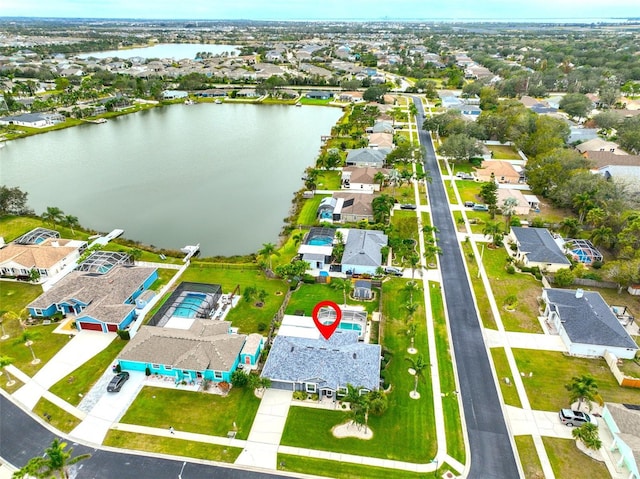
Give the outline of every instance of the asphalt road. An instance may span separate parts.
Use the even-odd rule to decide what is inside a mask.
[[[281,479],[287,476],[236,469],[140,455],[123,452],[114,452],[91,448],[80,444],[67,443],[73,450],[73,456],[90,453],[92,457],[77,464],[78,471],[70,477],[80,479],[144,479],[148,478],[159,479],[202,479],[206,478],[225,479]],[[36,455],[42,454],[56,436],[33,419],[4,396],[0,395],[0,456],[16,467],[21,467]]]
[[[444,253],[439,257],[453,344],[470,449],[470,469],[469,478],[488,479],[509,479],[519,477],[519,472],[503,415],[481,331],[479,319],[476,313],[470,288],[466,276],[462,255],[456,235],[456,229],[452,220],[442,178],[439,171],[433,145],[429,133],[421,129],[424,118],[422,103],[414,99],[418,112],[417,119],[420,142],[425,151],[425,169],[430,172],[433,181],[427,185],[434,226],[438,228],[437,243]]]

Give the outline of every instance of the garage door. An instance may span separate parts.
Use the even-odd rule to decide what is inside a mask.
[[[102,326],[99,324],[87,322],[80,322],[79,325],[81,330],[83,330],[102,331]]]
[[[117,325],[113,324],[108,324],[107,327],[109,332],[117,332]]]

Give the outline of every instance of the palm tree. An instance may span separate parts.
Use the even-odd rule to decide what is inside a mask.
[[[511,218],[515,212],[515,209],[519,202],[513,197],[509,197],[504,200],[502,208],[502,213],[505,218],[505,226],[508,230],[510,224]]]
[[[15,380],[13,380],[6,369],[6,367],[12,364],[14,359],[7,356],[0,356],[0,369],[4,370],[6,372],[8,380],[7,382],[7,386],[12,386],[15,384]]]
[[[407,322],[410,322],[414,313],[416,312],[418,308],[418,304],[410,301],[405,303],[405,310],[406,308],[408,314],[407,318]]]
[[[565,218],[561,223],[561,227],[560,228],[562,232],[567,236],[565,237],[573,238],[577,236],[581,229],[580,222],[575,218]]]
[[[588,192],[577,194],[573,197],[572,201],[574,208],[578,211],[579,215],[579,223],[582,224],[587,213],[591,209],[595,206],[592,198],[592,194]]]
[[[415,359],[410,357],[405,358],[411,365],[411,369],[415,370],[414,379],[414,388],[411,394],[411,397],[417,399],[419,398],[419,394],[417,390],[418,383],[420,379],[424,379],[424,373],[427,367],[429,367],[429,363],[426,362],[420,353]]]
[[[347,304],[347,296],[351,291],[353,287],[352,283],[349,279],[333,278],[332,279],[330,284],[331,288],[338,290],[342,290],[343,294],[344,302],[345,308]]]
[[[586,220],[588,224],[594,227],[601,226],[607,217],[607,214],[602,208],[596,207],[589,210],[586,216]]]
[[[1,317],[0,315],[0,328],[2,335],[0,338],[2,340],[4,340],[8,338],[9,336],[6,332],[4,327],[5,315],[8,313],[4,313]]]
[[[277,250],[275,244],[271,243],[264,243],[262,249],[258,251],[258,254],[268,259],[269,266],[269,270],[272,270],[272,256],[274,255],[278,256],[281,254]]]
[[[587,448],[595,450],[599,450],[602,446],[602,442],[599,437],[598,426],[594,424],[590,423],[586,423],[580,427],[573,429],[572,435],[576,440],[580,440]]]
[[[591,233],[590,238],[594,245],[598,246],[600,245],[604,245],[608,247],[611,245],[612,240],[615,236],[613,234],[612,228],[605,226],[601,226],[594,229]]]
[[[573,377],[569,383],[564,386],[569,392],[569,398],[572,403],[578,400],[578,410],[580,410],[583,401],[585,400],[589,401],[589,411],[591,408],[591,401],[597,397],[598,391],[598,386],[593,377],[589,375],[584,375],[577,377]]]
[[[79,225],[79,221],[77,217],[72,215],[65,215],[62,219],[63,225],[70,228],[73,236],[75,236],[74,227],[78,227]]]
[[[381,190],[383,186],[386,176],[381,172],[379,171],[374,175],[373,180],[373,181],[379,183],[380,187]]]
[[[24,330],[26,326],[26,320],[30,315],[27,309],[23,308],[20,312],[17,313],[13,311],[7,311],[2,315],[3,325],[2,330],[3,334],[3,338],[6,339],[4,332],[4,322],[17,321],[22,329]]]
[[[53,225],[61,220],[64,216],[64,212],[60,208],[56,207],[47,207],[45,212],[42,215],[42,219],[49,222]]]
[[[411,268],[412,272],[412,283],[413,281],[416,267],[420,264],[420,256],[414,253],[407,258],[407,261]]]
[[[40,362],[40,359],[36,357],[32,347],[34,340],[40,338],[40,333],[27,330],[24,330],[18,339],[14,340],[14,344],[18,344],[23,343],[30,351],[32,355],[33,359],[32,364],[36,364]]]
[[[360,390],[352,385],[347,383],[347,394],[342,398],[343,402],[348,402],[350,406],[350,418],[357,428],[363,427],[367,428],[368,418],[368,409],[369,407],[367,395],[360,394]]]
[[[69,472],[69,468],[81,461],[89,458],[92,454],[84,454],[71,458],[73,447],[66,451],[67,444],[56,437],[46,450],[44,456],[37,456],[28,461],[24,467],[14,473],[13,478],[21,479],[25,477],[50,478],[68,479],[70,477]]]
[[[413,292],[419,290],[419,287],[417,283],[417,282],[413,281],[413,280],[406,283],[403,289],[408,292],[409,292],[410,296],[410,298],[409,302],[413,304]]]
[[[485,225],[482,232],[486,237],[491,237],[492,242],[490,243],[495,247],[502,239],[504,235],[502,228],[501,223],[497,221],[488,221]]]

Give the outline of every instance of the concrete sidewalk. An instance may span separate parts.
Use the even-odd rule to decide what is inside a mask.
[[[513,332],[505,331],[503,332],[490,329],[484,329],[487,346],[492,347],[503,347],[507,346],[511,348],[524,349],[532,349],[548,351],[567,352],[567,349],[560,336],[555,335],[531,333]]]
[[[29,409],[33,408],[48,389],[90,359],[103,350],[117,337],[116,333],[107,333],[88,331],[81,331],[76,335],[28,381],[12,395],[14,399],[20,402]]]
[[[273,470],[277,469],[277,453],[293,396],[293,392],[273,389],[266,389],[263,396],[246,443],[245,448],[234,463],[238,465],[260,467]]]

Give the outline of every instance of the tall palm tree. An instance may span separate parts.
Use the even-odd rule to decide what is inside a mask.
[[[28,309],[24,308],[17,313],[13,311],[7,311],[2,315],[3,325],[6,320],[7,323],[13,321],[17,321],[20,327],[24,330],[26,327],[26,321],[30,315]],[[3,328],[3,336],[5,336],[4,331],[4,325]]]
[[[381,172],[379,171],[374,175],[373,180],[374,182],[379,183],[380,187],[381,191],[382,190],[383,184],[386,178],[386,176]]]
[[[590,238],[594,245],[598,246],[603,245],[609,247],[614,237],[615,237],[613,233],[612,228],[605,226],[601,226],[594,229],[591,233]]]
[[[361,394],[359,389],[350,384],[347,384],[347,392],[342,400],[349,403],[350,411],[350,418],[357,427],[367,427],[368,419],[368,399],[366,394]]]
[[[598,207],[596,207],[589,210],[586,216],[586,220],[588,224],[594,227],[601,226],[606,219],[607,219],[607,215],[606,211]]]
[[[47,207],[45,212],[42,215],[42,219],[54,225],[62,219],[64,215],[64,213],[60,208],[56,207]]]
[[[502,207],[502,213],[505,218],[505,227],[508,229],[510,225],[511,218],[515,212],[515,209],[519,202],[513,197],[509,197],[504,200]]]
[[[4,371],[7,375],[8,380],[7,382],[7,386],[11,386],[15,384],[15,380],[13,380],[6,369],[6,367],[12,364],[13,362],[13,358],[6,356],[0,356],[0,369],[4,370]]]
[[[272,256],[278,256],[281,254],[277,250],[275,244],[271,243],[264,243],[262,249],[258,251],[258,254],[268,259],[269,266],[269,270],[272,270]]]
[[[418,384],[419,380],[424,379],[425,370],[429,367],[429,363],[426,362],[422,354],[419,354],[415,359],[411,357],[404,358],[411,364],[411,369],[415,370],[414,379],[414,388],[412,393],[412,397],[419,398],[417,391]]]
[[[24,467],[14,473],[13,478],[21,479],[25,477],[50,478],[68,479],[70,477],[69,472],[69,468],[73,465],[81,461],[89,458],[92,454],[83,454],[71,458],[74,449],[65,450],[68,444],[56,438],[46,450],[44,456],[37,456],[28,461]]]
[[[564,219],[561,223],[560,230],[567,236],[565,237],[573,238],[577,236],[581,229],[580,222],[575,218],[568,217]]]
[[[501,241],[504,235],[501,223],[497,221],[487,221],[483,229],[482,233],[487,237],[491,237],[491,243],[494,247]]]
[[[592,198],[592,194],[588,192],[576,194],[573,198],[572,201],[574,208],[578,211],[579,215],[579,223],[582,224],[586,215],[590,209],[594,208],[595,204]]]
[[[412,281],[413,283],[416,266],[417,267],[420,263],[420,257],[418,254],[414,253],[407,258],[407,262],[410,266],[412,271]]]
[[[352,282],[347,279],[336,278],[332,278],[330,285],[332,289],[341,290],[343,293],[344,304],[346,308],[347,302],[347,296],[353,288]]]
[[[79,225],[79,221],[77,217],[72,215],[65,215],[62,219],[62,221],[63,225],[70,228],[73,236],[74,235],[75,237],[74,227],[78,227]]]
[[[408,314],[407,318],[407,322],[411,322],[413,315],[417,310],[418,308],[418,304],[410,301],[405,303],[405,310],[406,308]]]
[[[420,289],[418,284],[414,280],[407,282],[403,288],[405,291],[409,292],[410,296],[409,303],[413,303],[413,295],[414,291],[418,291]]]
[[[564,386],[568,390],[571,403],[578,401],[578,411],[581,407],[584,400],[589,401],[589,409],[591,409],[590,402],[596,398],[598,394],[598,386],[593,377],[589,375],[584,375],[577,377],[573,377],[569,383]]]

